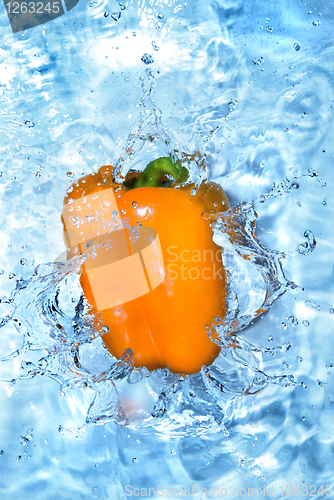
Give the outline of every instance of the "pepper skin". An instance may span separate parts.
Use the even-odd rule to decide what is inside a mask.
[[[112,176],[112,167],[104,166],[96,173],[82,178],[70,187],[64,201],[64,206],[67,202],[113,187],[119,211],[131,226],[137,227],[141,225],[154,228],[158,234],[162,251],[165,277],[159,286],[134,300],[98,311],[85,267],[86,263],[82,265],[80,280],[85,295],[92,306],[94,313],[100,312],[105,326],[109,327],[109,332],[103,335],[103,341],[111,353],[119,359],[127,347],[132,350],[137,368],[144,366],[150,370],[167,367],[170,371],[179,374],[192,374],[200,371],[202,365],[210,365],[218,355],[221,349],[207,337],[207,327],[211,326],[217,316],[224,317],[226,313],[226,276],[222,260],[221,249],[212,241],[212,231],[209,221],[201,214],[226,211],[230,205],[220,185],[210,182],[202,183],[196,195],[190,195],[194,185],[163,187],[160,181],[164,173],[171,174],[168,164],[173,165],[169,159],[161,158],[151,163],[136,181],[133,189],[128,189],[124,185],[115,185]],[[73,250],[68,250],[68,258],[73,257]],[[110,288],[114,280],[110,275]],[[63,232],[66,236],[66,224]]]

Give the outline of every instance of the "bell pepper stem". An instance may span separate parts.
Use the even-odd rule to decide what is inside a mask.
[[[173,164],[169,157],[161,157],[149,163],[142,173],[138,180],[134,183],[134,188],[145,187],[162,187],[162,182],[161,180],[164,175],[171,175],[177,183],[181,183],[185,182],[188,178],[189,174],[188,170],[182,166],[180,160]]]

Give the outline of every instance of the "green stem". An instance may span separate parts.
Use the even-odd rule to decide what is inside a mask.
[[[182,166],[179,159],[174,165],[169,157],[161,157],[149,163],[142,173],[138,180],[134,183],[134,188],[145,187],[162,187],[162,183],[161,180],[164,175],[170,175],[174,178],[177,183],[181,183],[185,182],[188,178],[189,174],[188,170]]]

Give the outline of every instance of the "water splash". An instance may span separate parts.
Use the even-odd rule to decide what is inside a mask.
[[[295,178],[273,186],[271,191],[252,202],[239,204],[224,213],[202,215],[211,221],[214,241],[224,249],[224,262],[228,272],[229,289],[228,296],[228,313],[226,318],[217,318],[207,333],[213,341],[221,347],[221,353],[212,365],[193,375],[181,376],[170,373],[167,369],[150,372],[146,369],[135,369],[131,350],[127,350],[118,361],[105,348],[101,338],[106,328],[90,314],[90,307],[81,290],[78,274],[81,265],[90,250],[70,261],[38,266],[33,276],[26,280],[18,279],[15,291],[6,302],[12,306],[12,312],[1,319],[0,328],[11,321],[23,337],[22,347],[9,354],[0,362],[9,363],[15,359],[20,360],[20,375],[5,381],[11,384],[38,376],[51,378],[59,383],[59,394],[64,397],[76,388],[90,388],[96,393],[87,412],[85,424],[76,430],[60,428],[59,433],[80,435],[85,425],[105,423],[112,420],[119,424],[144,429],[153,426],[157,433],[177,435],[197,435],[209,432],[228,432],[228,427],[239,410],[245,396],[257,394],[270,384],[288,386],[296,384],[292,375],[267,375],[262,368],[264,355],[279,356],[291,348],[290,341],[274,347],[255,346],[239,335],[258,317],[270,309],[283,294],[298,286],[285,277],[282,261],[296,254],[306,255],[314,250],[316,242],[310,230],[305,231],[306,242],[299,245],[293,253],[270,250],[259,241],[255,234],[257,213],[254,208],[273,198],[293,192],[300,186]],[[140,119],[129,136],[122,155],[116,164],[117,181],[121,183],[129,169],[140,170],[146,165],[150,155],[177,156],[190,171],[190,179],[198,187],[206,177],[205,155],[199,152],[192,153],[171,141],[163,127],[160,111],[153,102],[155,83],[153,73],[147,70],[149,88],[145,89],[146,80],[142,81],[143,94]],[[37,361],[27,358],[36,351],[43,353]]]

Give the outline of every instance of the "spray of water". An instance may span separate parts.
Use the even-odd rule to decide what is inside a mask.
[[[270,384],[295,385],[293,375],[267,375],[261,368],[263,355],[279,356],[292,347],[290,341],[274,347],[262,347],[254,345],[242,337],[241,332],[272,307],[283,294],[298,286],[286,278],[282,262],[296,253],[306,255],[314,250],[316,244],[313,234],[307,230],[304,235],[307,240],[298,246],[294,252],[269,251],[257,238],[255,232],[257,214],[254,208],[275,197],[285,195],[299,188],[298,179],[285,179],[281,184],[273,186],[272,190],[255,201],[236,205],[226,212],[215,214],[202,214],[211,222],[214,241],[224,249],[224,261],[228,274],[228,315],[224,318],[217,318],[207,333],[213,342],[221,346],[221,353],[212,365],[193,375],[183,376],[173,374],[167,369],[152,371],[135,368],[131,350],[127,350],[119,360],[115,359],[104,346],[101,337],[105,331],[103,324],[95,321],[90,312],[90,306],[83,295],[79,280],[80,266],[87,255],[77,256],[70,261],[39,265],[29,280],[18,280],[15,290],[10,297],[1,299],[12,306],[12,312],[0,320],[0,328],[11,321],[22,336],[22,347],[2,359],[0,363],[9,363],[15,358],[20,360],[21,374],[5,380],[11,385],[37,376],[50,378],[58,382],[61,397],[76,388],[92,388],[95,394],[86,416],[86,421],[80,429],[59,429],[62,433],[80,434],[86,424],[104,424],[112,420],[121,425],[134,426],[143,430],[153,426],[157,432],[174,436],[223,431],[228,434],[228,424],[239,409],[245,396],[258,393]],[[163,128],[160,111],[153,102],[155,83],[153,74],[148,70],[149,89],[145,89],[146,81],[142,81],[143,93],[140,119],[129,135],[126,146],[115,167],[117,181],[122,182],[130,169],[140,170],[146,166],[148,155],[177,156],[190,171],[190,179],[197,188],[207,176],[205,155],[199,151],[193,153],[172,142]],[[29,359],[30,354],[37,352],[41,354],[37,362]],[[241,281],[245,289],[238,287]]]

